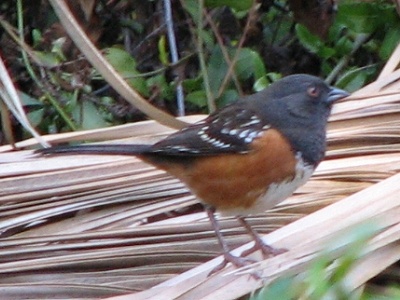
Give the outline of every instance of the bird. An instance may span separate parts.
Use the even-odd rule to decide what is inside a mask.
[[[224,260],[219,269],[230,263],[237,267],[245,266],[248,262],[245,257],[250,251],[238,256],[232,254],[222,234],[216,213],[226,216],[236,217],[240,223],[254,240],[254,247],[248,251],[261,250],[264,256],[276,255],[284,250],[268,246],[246,220],[249,215],[260,214],[273,207],[293,194],[295,190],[307,182],[325,155],[326,145],[326,129],[332,106],[336,101],[350,95],[346,91],[329,85],[318,77],[305,74],[293,74],[276,81],[260,92],[243,97],[212,113],[205,119],[184,128],[153,144],[86,144],[66,146],[55,146],[36,150],[43,155],[72,154],[133,155],[181,180],[203,205],[211,223],[224,256]]]

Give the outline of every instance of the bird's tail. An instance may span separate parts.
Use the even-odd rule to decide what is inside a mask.
[[[89,144],[91,145],[81,144],[83,145],[61,146],[57,146],[46,148],[36,150],[35,153],[46,155],[59,154],[93,154],[116,155],[136,155],[145,154],[150,152],[151,145],[139,144]]]

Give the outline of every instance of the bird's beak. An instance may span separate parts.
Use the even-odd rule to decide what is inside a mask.
[[[327,100],[329,104],[333,104],[334,102],[338,100],[346,97],[350,95],[349,93],[343,90],[333,87],[331,87],[331,89],[328,95],[328,99]]]

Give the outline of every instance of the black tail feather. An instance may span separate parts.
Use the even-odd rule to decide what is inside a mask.
[[[45,155],[60,154],[88,154],[121,155],[134,155],[150,153],[151,145],[139,144],[93,144],[89,145],[83,144],[82,145],[64,146],[56,146],[48,148],[39,149],[34,152],[36,153]]]

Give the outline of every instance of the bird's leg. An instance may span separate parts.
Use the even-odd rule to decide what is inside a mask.
[[[258,250],[261,250],[265,258],[277,255],[283,253],[287,251],[286,249],[281,249],[270,246],[265,243],[264,242],[259,235],[242,216],[238,216],[237,218],[241,225],[245,228],[248,233],[253,239],[255,243],[253,247],[247,250],[242,253],[243,256],[246,256]]]
[[[206,206],[205,209],[207,213],[210,220],[212,226],[215,232],[219,244],[223,251],[224,259],[222,263],[212,270],[210,274],[212,274],[223,269],[229,262],[233,264],[234,266],[238,267],[242,267],[251,263],[251,261],[242,257],[235,256],[231,254],[228,246],[221,232],[220,226],[215,216],[215,209],[211,207]]]

